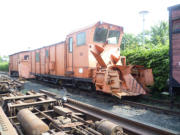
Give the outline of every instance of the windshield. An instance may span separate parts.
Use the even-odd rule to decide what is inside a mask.
[[[106,43],[104,42],[108,41],[108,44],[118,44],[120,33],[120,31],[112,30],[109,31],[109,35],[108,32],[108,29],[100,28],[96,28],[94,36],[94,41],[97,42]],[[107,33],[108,35],[108,36],[107,38]]]
[[[108,41],[108,44],[118,44],[120,33],[120,31],[110,30],[109,33],[107,41]]]
[[[102,42],[102,43],[106,42],[106,39],[108,30],[103,28],[96,28],[94,36],[94,41],[97,42]]]

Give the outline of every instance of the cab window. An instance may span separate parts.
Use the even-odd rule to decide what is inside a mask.
[[[47,59],[49,56],[49,51],[47,49],[45,52]]]
[[[40,57],[39,52],[36,52],[36,62],[39,62],[40,61]]]
[[[29,60],[29,55],[24,55],[24,60]]]
[[[108,30],[103,28],[96,28],[94,36],[94,41],[97,42],[105,43],[106,41],[107,34]]]
[[[69,51],[71,54],[73,47],[73,40],[71,36],[69,39]]]
[[[176,22],[173,24],[173,32],[175,33],[178,32],[176,33],[180,32],[180,21]]]
[[[80,32],[82,33],[78,33],[76,37],[77,41],[77,46],[84,45],[85,45],[86,41],[86,33],[84,32]]]
[[[109,33],[107,41],[108,41],[108,44],[118,44],[119,41],[120,31],[112,30],[110,30]]]

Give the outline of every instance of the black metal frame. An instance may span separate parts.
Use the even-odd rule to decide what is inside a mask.
[[[13,77],[19,77],[19,72],[17,71],[11,70],[10,72],[10,76]]]
[[[67,80],[75,82],[83,82],[92,83],[92,79],[88,78],[81,78],[75,77],[61,76],[52,75],[46,74],[40,74],[32,73],[31,71],[31,75],[33,75],[37,77],[46,78],[57,80]],[[54,82],[52,83],[56,83],[58,82]]]

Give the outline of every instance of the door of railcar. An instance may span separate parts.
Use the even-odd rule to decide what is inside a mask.
[[[72,75],[73,73],[73,37],[70,37],[66,40],[68,40],[67,47],[67,69],[66,74],[68,75]]]
[[[49,74],[50,72],[49,68],[49,64],[50,54],[49,47],[48,47],[46,48],[45,49],[45,74]]]
[[[50,75],[55,75],[56,73],[56,65],[55,67],[56,63],[56,50],[55,52],[56,48],[56,45],[52,45],[52,47],[51,45],[49,51],[50,53],[49,66]]]

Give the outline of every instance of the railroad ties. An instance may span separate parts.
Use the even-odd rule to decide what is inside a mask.
[[[154,134],[169,135],[176,135],[177,133],[173,131],[158,127],[156,127],[126,118],[118,116],[95,107],[81,102],[52,93],[48,91],[42,90],[36,92],[31,90],[25,94],[15,91],[0,95],[1,99],[0,116],[0,130],[1,134],[9,133],[12,135],[27,135],[25,134],[34,135],[66,135],[70,134],[91,135],[130,135],[145,134],[150,135]]]
[[[146,124],[130,119],[119,116],[100,109],[95,107],[69,98],[63,97],[54,93],[48,92],[50,91],[41,90],[38,92],[31,90],[28,91],[24,94],[17,90],[23,86],[22,82],[19,80],[12,79],[7,76],[1,76],[1,84],[5,82],[6,84],[6,89],[0,89],[1,92],[0,97],[0,134],[15,135],[71,135],[121,135],[132,135],[143,134],[150,135],[154,134],[169,135],[174,135],[179,134],[173,131],[159,127]]]

